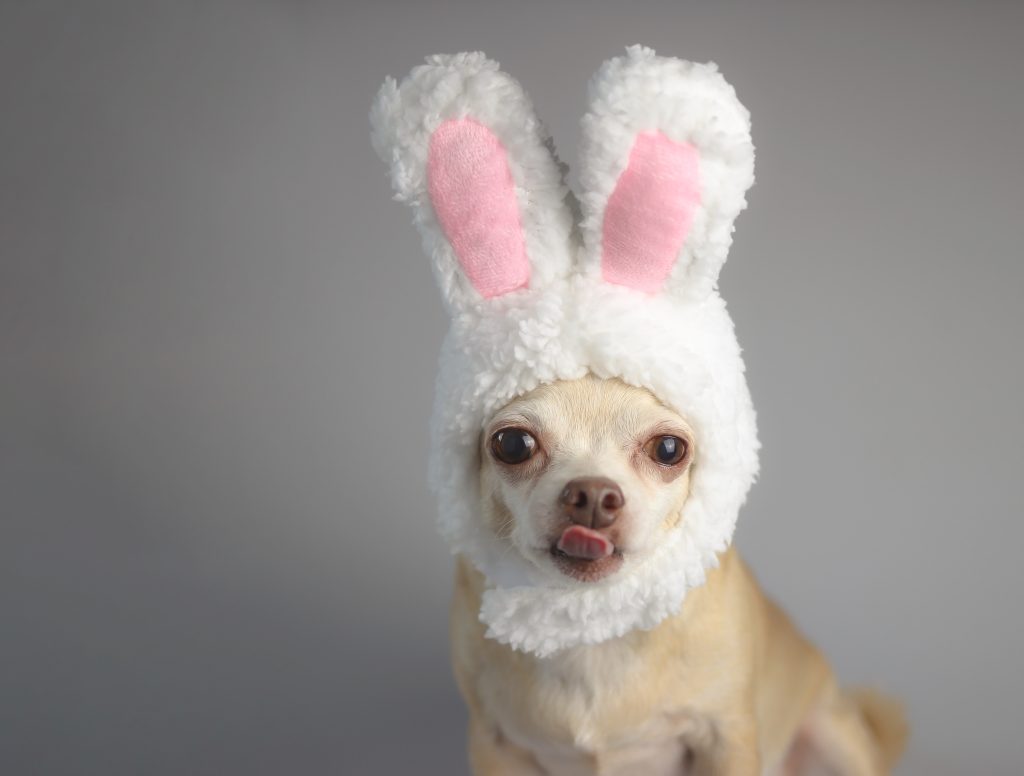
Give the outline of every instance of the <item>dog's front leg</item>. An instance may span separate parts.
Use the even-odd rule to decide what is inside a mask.
[[[732,721],[728,726],[720,728],[713,754],[710,772],[713,776],[761,776],[761,758],[756,724],[753,718]]]
[[[528,751],[516,746],[503,737],[499,731],[488,725],[478,718],[474,717],[470,719],[468,740],[470,764],[473,776],[544,776],[545,772]]]

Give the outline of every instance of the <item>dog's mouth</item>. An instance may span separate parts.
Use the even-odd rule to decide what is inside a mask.
[[[623,562],[623,554],[608,537],[598,532],[580,525],[574,525],[565,529],[560,537],[551,545],[550,552],[556,566],[563,573],[579,581],[593,582],[608,576],[618,570]]]

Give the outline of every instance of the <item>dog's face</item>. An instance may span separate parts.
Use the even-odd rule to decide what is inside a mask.
[[[689,491],[690,471],[695,455],[693,432],[683,417],[662,405],[650,392],[618,381],[590,377],[545,385],[509,403],[493,416],[482,435],[481,480],[484,516],[494,532],[537,568],[553,575],[564,575],[583,583],[591,583],[617,573],[625,564],[635,564],[654,551],[668,529],[677,523]]]

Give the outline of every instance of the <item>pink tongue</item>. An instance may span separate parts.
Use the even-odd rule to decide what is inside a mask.
[[[611,555],[613,551],[613,544],[603,535],[591,529],[578,525],[573,525],[566,529],[557,543],[557,548],[570,557],[592,560],[600,559]]]

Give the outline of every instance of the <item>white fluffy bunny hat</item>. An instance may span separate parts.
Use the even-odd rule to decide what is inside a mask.
[[[566,186],[565,170],[521,86],[480,52],[430,57],[399,84],[388,78],[371,111],[374,148],[389,166],[397,199],[410,203],[453,323],[442,348],[432,429],[431,480],[440,502],[439,529],[454,551],[465,554],[489,580],[480,614],[491,638],[542,657],[570,647],[601,642],[637,628],[651,628],[680,609],[687,590],[700,584],[730,542],[739,510],[758,469],[755,419],[739,347],[716,283],[754,172],[748,113],[715,66],[662,57],[637,45],[602,65],[589,84],[589,108],[582,121],[579,203]],[[654,554],[597,583],[553,582],[502,545],[478,516],[480,438],[486,422],[508,401],[548,382],[581,378],[588,373],[644,387],[688,420],[695,432],[696,456],[684,512]]]

